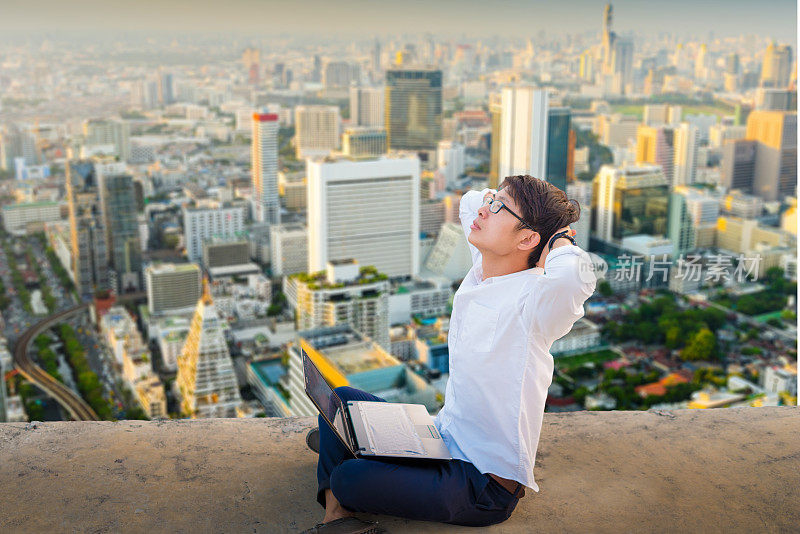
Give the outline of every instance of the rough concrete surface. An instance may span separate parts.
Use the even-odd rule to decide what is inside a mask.
[[[0,532],[192,532],[298,532],[320,521],[324,512],[316,501],[315,454],[306,448],[304,434],[317,421],[313,418],[280,419],[39,423],[34,430],[21,423],[0,424]],[[798,532],[800,528],[800,408],[785,407],[649,412],[580,412],[545,415],[535,472],[541,492],[528,491],[509,520],[484,530],[495,532]],[[474,532],[480,529],[405,520],[386,516],[362,516],[377,521],[390,532]]]

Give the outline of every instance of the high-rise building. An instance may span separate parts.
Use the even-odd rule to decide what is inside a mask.
[[[633,76],[633,62],[634,48],[633,39],[617,37],[614,42],[610,68],[613,75],[613,86],[614,92],[621,94],[625,94],[627,84],[631,83]]]
[[[387,153],[386,136],[386,130],[382,128],[370,127],[352,127],[345,130],[342,139],[342,150],[343,154],[353,157],[378,156]]]
[[[565,192],[569,173],[570,149],[571,112],[569,108],[562,107],[548,109],[547,170],[544,178],[549,182]]]
[[[500,151],[502,144],[502,95],[499,93],[494,93],[490,95],[489,104],[489,109],[491,120],[490,156],[489,185],[490,188],[496,189],[501,181],[500,172]]]
[[[384,88],[378,87],[350,87],[350,121],[352,125],[357,126],[380,128],[384,128],[384,100],[385,92]]]
[[[737,75],[741,72],[740,59],[739,55],[735,53],[732,53],[725,57],[725,74]]]
[[[207,286],[199,299],[186,342],[178,359],[178,369],[176,381],[181,397],[181,413],[192,418],[231,417],[243,416],[243,404],[223,328]]]
[[[672,185],[674,178],[674,162],[675,158],[674,149],[674,130],[669,127],[658,127],[640,126],[637,135],[636,160],[636,164],[655,164],[660,166],[669,184]]]
[[[390,285],[385,275],[368,266],[363,268],[355,260],[329,261],[324,271],[312,274],[300,273],[285,277],[283,287],[288,303],[296,312],[296,328],[300,330],[345,324],[367,336],[386,349],[390,348],[389,339],[389,315],[388,302]]]
[[[706,80],[709,76],[709,69],[708,46],[704,42],[699,48],[695,58],[694,75],[697,80]]]
[[[670,195],[668,223],[668,236],[673,248],[672,254],[674,259],[697,248],[713,247],[717,220],[719,213],[719,199],[706,192],[680,185],[674,188]]]
[[[323,77],[322,81],[326,88],[348,88],[353,82],[360,83],[361,72],[359,64],[342,61],[330,61],[325,66],[323,73]]]
[[[136,197],[133,177],[125,174],[98,172],[100,195],[100,203],[109,251],[110,264],[116,276],[116,291],[120,293],[138,290],[142,287],[142,247],[139,234]]]
[[[70,268],[76,287],[81,295],[86,296],[92,295],[95,291],[110,289],[109,270],[109,249],[106,229],[100,203],[100,189],[95,162],[86,160],[80,161],[68,161],[66,168],[66,190],[69,212],[71,243],[71,263]]]
[[[280,221],[280,211],[277,176],[278,164],[278,145],[279,115],[272,113],[254,113],[251,158],[251,168],[253,188],[253,212],[255,221],[278,225]]]
[[[789,85],[793,67],[793,55],[791,46],[787,45],[778,45],[773,42],[766,49],[762,66],[761,79],[761,87],[784,88]]]
[[[682,123],[680,126],[674,129],[674,144],[673,185],[692,185],[696,180],[696,174],[698,163],[698,156],[699,134],[698,128],[687,123]]]
[[[192,262],[201,262],[204,242],[212,238],[230,238],[243,235],[245,222],[247,218],[247,206],[243,203],[242,202],[207,203],[201,206],[193,205],[188,205],[183,208],[183,218],[184,240],[188,259]]]
[[[721,177],[721,183],[728,190],[738,189],[747,193],[752,193],[755,176],[755,168],[757,141],[744,139],[735,139],[725,141],[722,146]]]
[[[576,232],[575,240],[579,247],[585,250],[589,250],[589,240],[591,232],[591,226],[592,214],[591,210],[592,186],[591,182],[581,181],[575,181],[567,183],[565,191],[569,199],[575,199],[579,204],[581,209],[580,213],[580,217],[578,221],[570,225]]]
[[[442,121],[443,117],[442,106],[442,71],[432,67],[425,68],[395,67],[386,72],[385,101],[385,122],[389,149],[434,150],[437,144],[442,138]]]
[[[593,232],[599,239],[610,242],[620,242],[624,237],[641,234],[658,235],[665,236],[667,230],[669,184],[661,168],[654,165],[624,165],[620,168],[604,164],[593,182],[592,202]]]
[[[616,39],[616,34],[612,31],[613,21],[613,7],[609,2],[604,9],[602,28],[602,48],[603,70],[603,74],[609,74],[613,72],[612,67],[613,46]]]
[[[201,270],[197,264],[175,264],[165,263],[150,265],[145,270],[145,276],[149,314],[156,315],[171,313],[184,313],[191,312],[197,304],[201,294]]]
[[[465,145],[451,141],[440,141],[438,145],[437,154],[437,168],[444,174],[446,186],[454,187],[458,179],[465,171]]]
[[[754,111],[748,116],[746,138],[757,141],[753,188],[753,194],[760,196],[767,201],[781,200],[785,197],[796,194],[797,180],[797,112],[761,111]]]
[[[85,142],[88,145],[113,145],[117,156],[123,161],[129,161],[131,154],[130,131],[130,124],[121,120],[97,119],[91,119],[84,122],[83,126],[84,130]]]
[[[174,77],[172,73],[166,72],[163,68],[159,67],[157,74],[158,92],[158,100],[161,106],[166,106],[175,102],[174,81]]]
[[[636,117],[618,114],[613,114],[609,116],[603,115],[599,115],[597,126],[600,143],[610,147],[627,147],[631,140],[636,140],[638,130],[640,122]]]
[[[283,276],[308,271],[308,233],[306,227],[301,224],[283,224],[270,226],[270,263],[273,276]]]
[[[41,152],[37,143],[36,135],[28,129],[18,127],[15,125],[11,125],[4,130],[0,129],[0,167],[4,170],[15,170],[15,160],[22,157],[26,165],[38,165],[41,161]]]
[[[547,175],[547,152],[549,107],[547,91],[528,87],[507,87],[502,90],[501,144],[500,149],[498,178],[501,182],[503,177],[528,174],[544,180]]]
[[[592,83],[595,79],[596,72],[595,63],[595,51],[588,49],[582,52],[579,57],[579,76],[582,80]]]
[[[295,138],[296,154],[299,159],[311,156],[324,156],[339,148],[339,137],[341,125],[339,106],[324,106],[318,105],[308,106],[302,105],[295,108]]]
[[[773,111],[797,111],[797,93],[795,89],[760,88],[756,90],[755,103],[756,110]]]
[[[328,261],[354,259],[363,265],[373,265],[391,277],[417,275],[419,250],[419,199],[420,165],[417,156],[403,155],[391,155],[372,159],[352,160],[345,158],[309,159],[307,163],[308,179],[307,193],[309,248],[309,272],[324,270]]]
[[[260,80],[260,52],[257,48],[249,47],[244,50],[242,57],[242,61],[244,68],[248,75],[248,82],[254,85],[258,84]]]
[[[743,139],[746,134],[746,126],[720,125],[714,125],[709,128],[709,148],[722,148],[726,141],[731,140]]]

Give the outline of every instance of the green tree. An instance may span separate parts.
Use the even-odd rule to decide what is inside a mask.
[[[605,280],[601,280],[597,286],[597,289],[603,297],[609,297],[613,295],[613,291],[609,282]]]
[[[688,344],[681,352],[681,359],[688,361],[709,361],[715,358],[717,354],[717,342],[716,337],[713,332],[707,328],[702,328],[693,336]]]

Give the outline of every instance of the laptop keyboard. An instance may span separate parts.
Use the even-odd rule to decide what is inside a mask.
[[[398,453],[424,454],[424,448],[421,440],[416,433],[412,422],[403,405],[383,402],[368,402],[359,405],[364,416],[366,429],[371,443],[377,454]]]

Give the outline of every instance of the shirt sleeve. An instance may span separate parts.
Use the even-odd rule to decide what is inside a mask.
[[[597,280],[588,253],[573,245],[565,245],[554,249],[546,256],[544,268],[545,272],[538,281],[525,305],[525,321],[532,326],[532,333],[543,336],[547,347],[570,331],[574,323],[584,315],[584,303],[594,292]]]
[[[465,235],[472,259],[473,265],[480,259],[481,255],[477,248],[467,240],[471,232],[470,226],[476,217],[481,206],[484,196],[489,192],[496,193],[496,190],[487,188],[480,191],[473,190],[465,193],[461,198],[459,208],[459,216],[462,228]]]

